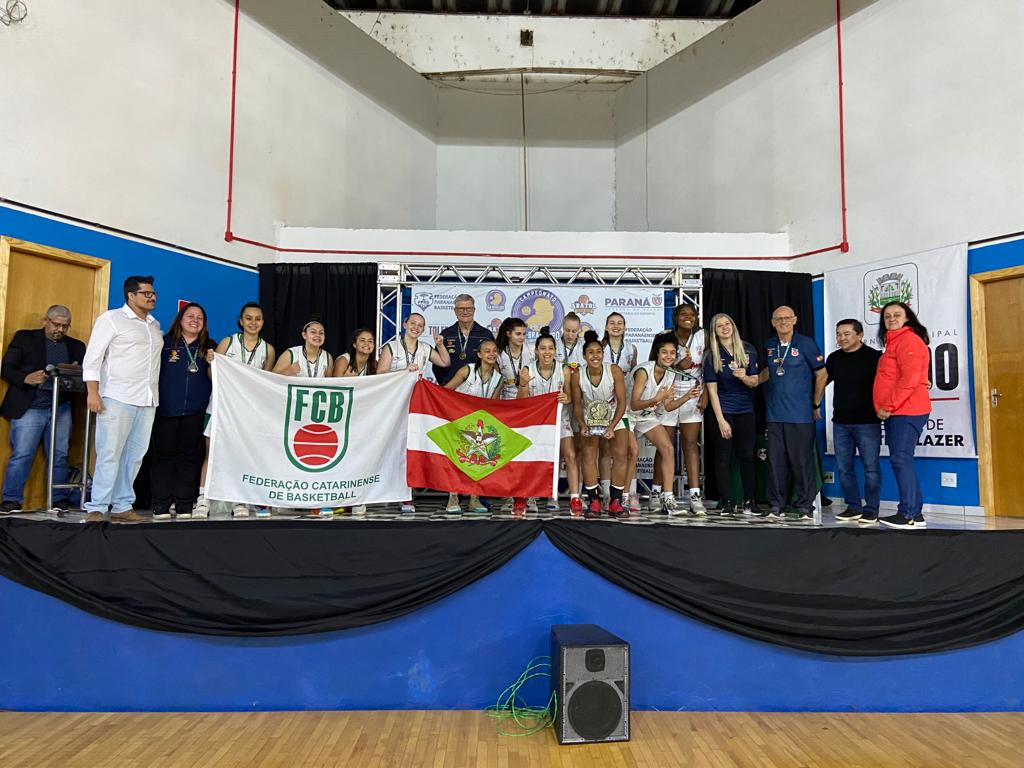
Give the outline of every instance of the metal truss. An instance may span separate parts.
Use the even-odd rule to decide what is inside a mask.
[[[498,265],[476,264],[380,263],[378,267],[377,335],[379,345],[396,337],[401,326],[405,290],[417,284],[436,283],[454,284],[519,285],[644,286],[659,287],[675,293],[677,302],[688,302],[700,309],[702,294],[701,268],[696,265],[674,266],[641,266],[624,263],[587,265],[502,264]]]

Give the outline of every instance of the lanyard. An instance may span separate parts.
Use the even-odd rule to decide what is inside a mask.
[[[574,343],[571,349],[568,346],[564,341],[564,337],[562,340],[564,356],[564,360],[566,364],[570,364],[570,359],[575,350],[579,343],[579,339]]]
[[[464,336],[461,331],[461,327],[457,326],[457,331],[459,343],[460,357],[461,360],[465,360],[467,356],[467,351],[471,336],[472,330]]]
[[[248,357],[245,361],[245,365],[250,366],[259,347],[262,339],[258,337],[256,343],[253,348]],[[243,351],[243,357],[246,350],[244,344],[244,338],[242,333],[238,333],[239,344]]]
[[[406,361],[406,368],[410,367],[414,364],[419,347],[419,343],[417,340],[417,349],[410,356],[406,343],[406,338],[404,335],[400,338],[400,342]]]
[[[189,359],[188,371],[191,373],[196,373],[199,369],[197,361],[199,349],[198,341],[196,347],[196,352],[193,354],[188,344],[182,340],[184,348]]]
[[[614,349],[609,339],[608,349],[609,347],[610,357],[613,364],[618,365],[621,359],[621,357],[625,348],[625,344],[624,340],[620,346],[617,356]]]
[[[792,341],[783,344],[780,338],[779,343],[779,357],[777,363],[778,370],[784,372],[784,367],[787,360],[787,355],[792,345]]]
[[[515,359],[512,357],[511,352],[506,350],[505,354],[508,359],[512,370],[514,383],[518,386],[520,378],[520,373],[522,366],[522,350],[520,351],[519,362],[519,366],[517,369]]]
[[[316,378],[319,371],[320,362],[323,350],[319,351],[314,365],[312,369],[310,367],[310,362],[303,346],[303,357],[306,364],[307,376],[310,378]]]
[[[485,381],[479,368],[477,370],[477,375],[480,382],[481,397],[486,399],[488,396],[487,389],[494,377],[495,372],[493,368],[490,372],[489,378]]]

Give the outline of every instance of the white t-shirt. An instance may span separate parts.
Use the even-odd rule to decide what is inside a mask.
[[[490,398],[502,383],[502,377],[500,372],[497,368],[493,369],[488,380],[484,381],[480,376],[477,363],[469,366],[464,366],[469,368],[469,373],[464,382],[457,387],[456,391],[487,399]]]
[[[393,372],[407,369],[411,365],[416,365],[422,372],[429,360],[433,347],[422,340],[418,341],[415,353],[410,353],[404,343],[403,339],[389,341],[383,346],[391,352],[392,359],[389,371]]]
[[[517,389],[519,374],[523,368],[532,364],[535,359],[535,351],[525,343],[518,357],[512,357],[511,350],[507,349],[499,354],[498,365],[503,380],[501,399],[515,399],[518,393]]]
[[[338,360],[344,359],[348,362],[350,373],[353,369],[352,366],[352,362],[349,353],[346,352],[339,356]],[[363,369],[357,372],[357,376],[365,376],[369,375],[374,372],[369,371],[369,360],[366,365],[364,365]]]
[[[252,350],[246,350],[244,346],[244,337],[240,332],[229,337],[229,342],[224,354],[228,358],[240,361],[244,364],[262,370],[265,366],[268,356],[268,344],[263,338],[258,339],[256,347]]]
[[[287,349],[292,363],[299,362],[299,368],[298,377],[305,378],[321,378],[330,376],[332,372],[332,360],[330,354],[321,348],[315,361],[311,361],[306,358],[304,346],[300,345]]]
[[[583,355],[583,342],[582,333],[577,339],[575,345],[566,345],[560,337],[556,339],[556,357],[559,362],[574,369],[585,367],[585,361]]]

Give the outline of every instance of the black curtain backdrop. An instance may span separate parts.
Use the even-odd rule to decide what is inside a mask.
[[[757,350],[759,363],[763,363],[765,341],[776,333],[771,324],[772,311],[778,306],[789,305],[797,316],[797,332],[814,338],[814,316],[811,274],[805,273],[790,273],[748,270],[711,269],[702,270],[703,297],[703,323],[707,334],[712,334],[711,319],[715,314],[724,313],[733,318],[743,339],[753,344]],[[715,417],[710,405],[705,413],[704,439],[705,443],[704,481],[705,495],[711,499],[719,499],[718,482],[713,457],[717,449],[718,435]],[[755,392],[754,399],[759,433],[765,429],[765,408],[762,394],[759,387]]]
[[[844,656],[898,655],[956,649],[994,640],[1024,628],[1024,531],[923,531],[908,535],[877,530],[817,529],[734,529],[717,527],[633,526],[597,521],[352,522],[329,524],[313,521],[196,522],[184,525],[84,525],[14,519],[0,520],[0,575],[106,618],[150,629],[228,636],[294,635],[364,626],[397,617],[444,598],[504,565],[543,530],[558,549],[586,568],[633,593],[682,614],[744,636],[797,649]]]
[[[265,320],[263,335],[272,343],[279,354],[285,349],[302,343],[300,332],[311,317],[318,315],[326,330],[325,348],[335,357],[346,351],[356,329],[362,327],[375,328],[377,305],[377,265],[373,263],[275,263],[259,265],[260,298]]]

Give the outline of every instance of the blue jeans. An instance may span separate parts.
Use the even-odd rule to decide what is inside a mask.
[[[923,429],[927,422],[928,415],[917,415],[913,416],[890,416],[885,422],[885,430],[886,444],[889,449],[891,462],[898,488],[899,498],[898,513],[905,517],[912,518],[921,513],[923,502],[921,489],[914,466],[914,452]]]
[[[24,487],[29,476],[32,464],[41,439],[44,445],[44,454],[47,458],[50,453],[50,432],[51,408],[29,408],[22,417],[11,421],[10,436],[11,454],[3,481],[3,502],[12,501],[20,503],[24,500]],[[54,483],[65,483],[68,475],[67,457],[72,425],[71,404],[66,402],[58,407],[54,453]],[[69,496],[68,489],[54,489],[53,501],[67,501]]]
[[[88,511],[106,514],[110,507],[115,514],[132,509],[135,499],[133,484],[149,445],[151,430],[156,410],[155,406],[137,406],[126,404],[108,397],[102,397],[104,411],[96,417],[95,449],[96,455],[90,502],[83,506]]]
[[[877,514],[879,509],[881,486],[880,452],[881,436],[881,424],[845,424],[833,423],[833,439],[839,479],[847,509]],[[859,454],[864,467],[865,477],[863,503],[854,466],[855,453]]]

